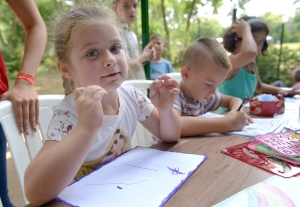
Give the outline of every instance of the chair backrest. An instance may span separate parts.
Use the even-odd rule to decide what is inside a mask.
[[[131,145],[133,149],[136,146],[150,147],[152,144],[152,135],[143,125],[138,122],[136,128],[136,129],[131,140]],[[140,90],[146,95],[147,95],[147,88],[148,90],[150,85],[153,81],[151,80],[125,80],[122,85],[131,85]]]
[[[24,174],[27,167],[30,162],[36,155],[41,148],[43,144],[43,137],[45,137],[47,132],[48,126],[52,118],[53,110],[58,103],[64,98],[64,95],[39,95],[39,126],[37,132],[33,132],[30,127],[29,131],[29,135],[21,134],[19,132],[15,118],[14,110],[13,105],[11,101],[4,101],[0,102],[0,122],[3,128],[4,133],[6,137],[15,166],[21,187],[25,203],[28,204],[24,191]]]
[[[174,79],[178,82],[178,85],[180,83],[182,79],[181,74],[180,72],[174,72],[173,73],[169,73],[165,74],[167,75]]]

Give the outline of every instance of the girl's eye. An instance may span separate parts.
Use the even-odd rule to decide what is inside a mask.
[[[114,46],[111,48],[111,50],[112,52],[117,53],[121,50],[121,47],[118,45]]]
[[[211,84],[205,83],[205,85],[209,87],[213,85]]]
[[[87,56],[91,57],[95,56],[99,54],[97,51],[93,50],[89,52],[88,52]]]

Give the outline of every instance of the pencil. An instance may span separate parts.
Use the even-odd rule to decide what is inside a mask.
[[[245,97],[243,101],[239,107],[237,111],[241,111],[240,110],[248,99],[248,97]]]

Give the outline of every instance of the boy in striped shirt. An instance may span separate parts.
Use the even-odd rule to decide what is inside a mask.
[[[181,136],[192,136],[209,133],[219,132],[236,131],[241,129],[250,122],[253,122],[251,118],[243,112],[243,108],[239,111],[237,111],[242,102],[242,100],[238,98],[221,94],[216,91],[217,86],[223,82],[231,68],[231,64],[228,56],[222,45],[215,39],[205,37],[197,40],[188,47],[183,57],[181,72],[182,79],[180,85],[179,84],[180,93],[173,106],[177,110],[181,123]],[[197,117],[210,111],[214,111],[220,107],[227,107],[230,111],[223,117],[215,118],[205,118]]]

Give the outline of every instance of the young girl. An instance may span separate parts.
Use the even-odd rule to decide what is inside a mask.
[[[121,86],[127,75],[128,71],[127,63],[117,23],[110,9],[93,5],[81,5],[62,15],[57,21],[54,29],[55,53],[58,60],[56,65],[65,78],[64,86],[69,93],[75,85],[75,90],[64,98],[56,108],[43,147],[27,168],[25,175],[25,190],[28,201],[35,206],[39,206],[53,199],[71,182],[93,171],[101,165],[110,161],[130,149],[130,140],[134,132],[138,120],[155,136],[166,142],[177,142],[180,137],[180,128],[179,119],[172,106],[179,92],[177,82],[166,76],[161,77],[150,85],[150,95],[152,103],[143,93],[131,86]]]
[[[233,24],[232,28],[227,31],[224,36],[223,41],[224,46],[227,51],[233,53],[230,55],[230,59],[233,70],[231,70],[225,80],[218,88],[218,92],[225,94],[241,98],[250,97],[254,95],[254,92],[271,94],[294,95],[298,93],[296,90],[286,91],[280,88],[266,84],[261,82],[258,69],[255,60],[256,56],[260,54],[267,55],[267,51],[268,45],[266,39],[269,32],[269,29],[266,23],[260,18],[245,16]]]
[[[129,58],[128,62],[129,66],[134,69],[129,73],[129,79],[146,79],[145,73],[142,64],[147,61],[155,60],[156,56],[155,50],[153,46],[149,43],[143,50],[141,55],[139,51],[138,41],[137,37],[135,33],[131,31],[130,27],[132,23],[136,20],[136,15],[138,3],[138,0],[113,0],[113,9],[121,22],[124,23],[120,29],[120,33],[122,34],[124,47],[126,48],[129,53]]]

